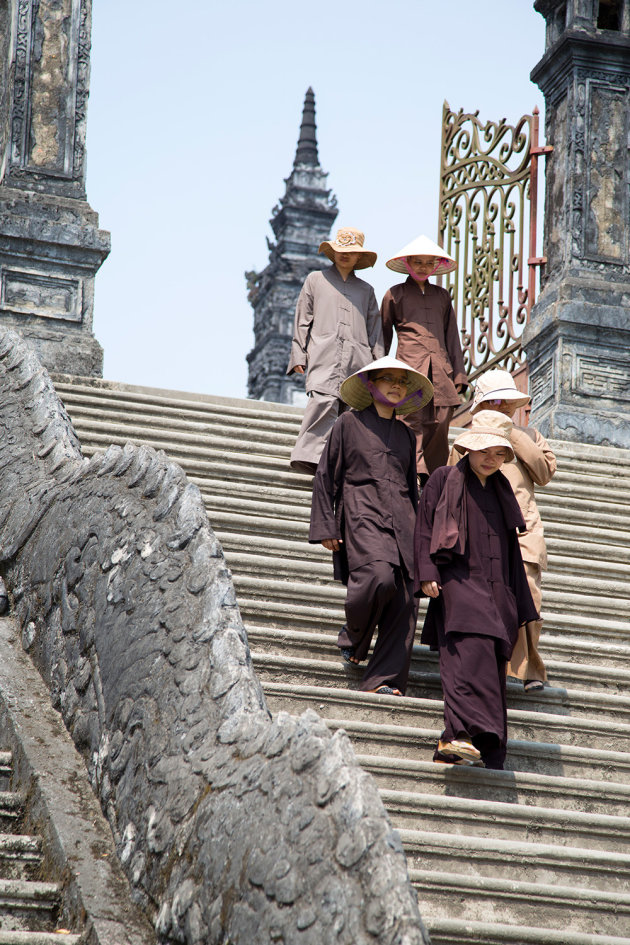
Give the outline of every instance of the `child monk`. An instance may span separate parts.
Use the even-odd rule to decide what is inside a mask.
[[[420,236],[387,261],[387,267],[408,276],[405,282],[394,286],[387,291],[381,305],[385,350],[389,351],[395,329],[397,336],[397,356],[428,376],[434,387],[434,398],[423,410],[409,415],[405,419],[417,436],[417,469],[422,483],[439,466],[446,464],[448,457],[448,429],[455,408],[460,402],[460,395],[468,385],[456,318],[448,290],[429,282],[429,277],[446,273],[456,268],[456,263],[444,250],[425,236]]]
[[[527,583],[516,532],[525,529],[523,517],[508,480],[499,471],[504,462],[513,458],[510,436],[512,421],[498,412],[482,410],[473,417],[472,426],[459,434],[454,445],[463,457],[454,467],[442,467],[432,474],[423,491],[415,532],[416,593],[430,598],[421,639],[433,649],[439,650],[441,679],[444,698],[444,730],[434,755],[434,762],[482,762],[488,768],[503,769],[507,743],[506,667],[523,622],[539,619]]]
[[[291,468],[303,472],[314,473],[328,435],[343,405],[339,397],[339,385],[351,373],[356,371],[369,360],[380,358],[384,353],[381,322],[373,287],[355,275],[355,270],[373,266],[377,257],[375,252],[364,249],[364,233],[351,227],[338,229],[335,240],[322,242],[318,250],[332,260],[333,266],[325,270],[310,273],[305,280],[296,306],[293,340],[287,374],[306,374],[306,389],[308,400],[299,434],[291,455]]]
[[[535,497],[535,485],[544,486],[550,481],[556,470],[556,458],[545,438],[534,427],[513,425],[510,435],[510,443],[515,455],[514,462],[504,464],[502,471],[510,483],[520,506],[526,525],[526,531],[519,534],[519,543],[529,586],[536,609],[540,612],[542,599],[542,571],[548,566],[543,527]],[[520,407],[527,407],[532,398],[517,390],[512,374],[503,370],[493,369],[480,376],[476,383],[470,412],[473,416],[481,410],[495,410],[512,419]],[[543,619],[522,624],[507,670],[508,675],[522,680],[526,692],[543,691],[547,673],[538,648]],[[449,465],[458,461],[460,455],[453,449],[449,458]]]
[[[417,481],[415,459],[415,435],[395,415],[423,406],[432,396],[432,387],[428,379],[397,359],[386,357],[370,363],[344,381],[339,392],[345,403],[354,409],[343,412],[334,425],[315,474],[309,539],[333,552],[334,577],[347,585],[346,621],[336,641],[347,666],[356,667],[366,659],[376,627],[379,635],[361,681],[360,690],[395,696],[404,695],[409,672],[418,605],[413,589],[413,537],[417,505]]]

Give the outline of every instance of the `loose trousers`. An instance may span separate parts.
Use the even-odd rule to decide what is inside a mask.
[[[309,395],[298,437],[291,453],[290,464],[293,469],[300,471],[314,473],[332,427],[340,413],[347,409],[347,405],[335,395],[312,392]]]
[[[447,464],[449,454],[448,431],[455,407],[446,406],[435,406],[431,400],[426,406],[400,418],[416,433],[417,444],[416,449],[417,473],[423,475],[429,475],[437,468]]]
[[[441,634],[439,645],[440,673],[444,699],[444,739],[450,740],[468,736],[479,750],[486,768],[502,769],[505,760],[507,741],[506,660],[501,654],[500,641],[488,636],[451,633],[447,635]]]
[[[522,625],[519,629],[518,638],[507,666],[507,675],[524,680],[533,679],[543,681],[547,679],[546,667],[538,651],[538,646],[543,620],[539,619]],[[525,569],[529,587],[536,609],[540,614],[542,601],[542,572],[539,566],[530,562],[524,561]]]
[[[345,607],[347,622],[340,632],[337,643],[339,647],[355,646],[356,659],[366,659],[376,626],[379,630],[376,643],[362,679],[360,689],[367,692],[385,684],[405,693],[409,672],[419,604],[413,593],[413,581],[407,574],[405,568],[382,561],[375,561],[350,572]]]

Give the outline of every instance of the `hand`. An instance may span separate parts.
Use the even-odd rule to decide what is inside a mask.
[[[458,394],[460,396],[464,393],[465,389],[465,385],[461,384],[458,384],[454,386],[456,386],[456,390]]]
[[[441,589],[441,586],[434,581],[426,581],[421,583],[421,589],[423,593],[426,596],[434,598],[438,597]]]
[[[340,545],[343,543],[341,539],[324,539],[321,543],[327,550],[337,552],[340,550]]]
[[[305,366],[301,365],[296,365],[293,370],[294,370],[294,373],[300,374],[304,374],[305,372]]]

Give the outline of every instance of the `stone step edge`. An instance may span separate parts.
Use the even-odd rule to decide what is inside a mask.
[[[561,869],[584,866],[600,871],[614,869],[617,876],[626,872],[630,879],[630,854],[622,854],[610,851],[535,842],[519,842],[508,839],[459,834],[453,835],[438,832],[397,828],[408,858],[412,847],[417,847],[419,854],[430,849],[453,852],[455,856],[475,857],[498,856],[503,866],[509,861],[535,863],[538,868]],[[630,893],[619,892],[618,896],[630,906]]]
[[[523,831],[528,825],[526,821],[537,819],[539,823],[555,821],[554,829],[594,828],[593,832],[609,835],[612,830],[616,833],[615,841],[625,832],[630,840],[630,820],[627,816],[596,813],[545,807],[537,805],[527,805],[451,795],[446,796],[421,792],[380,788],[380,795],[390,814],[393,807],[401,810],[405,807],[409,810],[430,807],[441,809],[447,823],[449,811],[456,812],[461,818],[488,815],[494,824],[497,820],[523,821]]]
[[[543,789],[549,793],[556,792],[561,795],[574,797],[582,794],[595,797],[616,795],[621,799],[627,799],[630,807],[630,784],[626,782],[602,781],[587,778],[540,774],[526,771],[496,771],[482,768],[453,765],[438,765],[431,761],[391,756],[354,752],[360,765],[377,777],[383,771],[417,776],[420,785],[427,779],[443,782],[445,787],[453,783],[455,779],[495,788],[503,786],[510,791],[535,791]],[[449,799],[460,795],[448,795]],[[532,743],[526,743],[529,748]],[[630,762],[630,752],[627,756]]]
[[[568,931],[564,930],[560,931],[541,928],[453,919],[439,919],[434,921],[423,919],[431,935],[433,945],[630,945],[630,938]]]
[[[592,719],[587,715],[574,716],[566,714],[508,708],[508,721],[541,725],[545,724],[557,728],[561,720],[568,729],[575,726],[582,728],[596,722],[600,730],[618,734],[627,733],[630,742],[630,723]],[[544,705],[545,694],[553,695],[558,694],[558,704],[564,704],[564,696],[573,704],[579,704],[595,709],[615,708],[620,712],[627,708],[630,718],[630,696],[611,694],[597,690],[581,690],[547,686],[537,704]],[[288,670],[303,673],[307,678],[309,674],[318,673],[327,677],[332,673],[333,661],[290,657],[253,650],[252,657],[256,671],[269,667],[276,671]],[[310,688],[320,693],[333,690],[336,700],[343,693],[357,699],[379,695],[348,688],[331,686],[308,686],[294,685],[291,690],[302,693]],[[433,710],[443,706],[443,699],[429,699],[421,697],[403,696],[398,699],[396,704],[402,708],[429,708]],[[348,678],[340,665],[336,674],[340,682]],[[426,677],[431,676],[435,688],[439,688],[439,675],[426,673]],[[358,673],[353,678],[357,681]]]
[[[408,872],[411,882],[417,889],[419,885],[424,889],[444,889],[457,896],[485,896],[500,895],[504,897],[536,900],[549,899],[554,901],[565,900],[568,908],[577,907],[587,908],[596,900],[596,907],[600,910],[604,908],[617,908],[622,904],[630,914],[630,895],[626,893],[581,887],[550,884],[543,885],[539,883],[485,876],[472,876],[444,871],[426,870],[410,867]]]
[[[81,935],[67,932],[67,931],[50,932],[36,931],[21,931],[6,929],[0,929],[0,945],[84,945],[86,939]]]

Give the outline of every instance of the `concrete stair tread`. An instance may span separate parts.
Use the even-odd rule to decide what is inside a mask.
[[[55,932],[31,931],[23,931],[4,929],[0,928],[0,945],[82,945],[85,941],[84,936],[63,931]]]
[[[440,919],[425,922],[430,932],[432,945],[629,945],[630,937],[623,937],[593,933],[574,932],[566,929],[559,931],[536,927],[528,927],[521,925],[510,925],[501,923],[477,922],[466,919]]]

